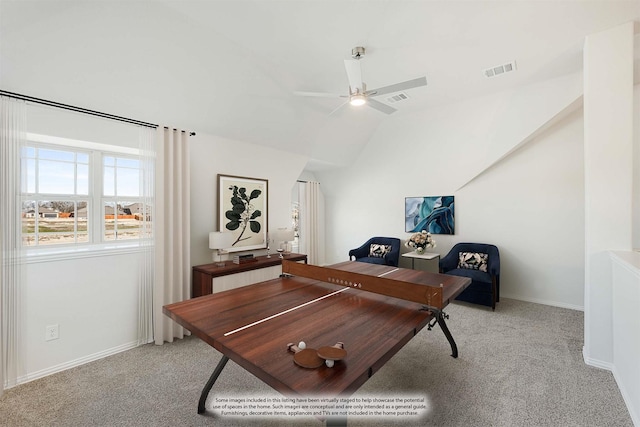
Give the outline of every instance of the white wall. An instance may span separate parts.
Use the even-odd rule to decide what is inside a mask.
[[[222,174],[268,179],[268,216],[269,230],[285,227],[291,227],[291,200],[292,190],[307,161],[306,157],[256,145],[199,133],[191,139],[191,253],[192,265],[198,265],[212,262],[213,251],[208,248],[208,236],[209,232],[218,230],[217,195],[217,174]],[[267,250],[250,251],[255,254],[261,254]]]
[[[321,182],[327,205],[327,263],[346,260],[349,249],[356,247],[373,235],[395,236],[404,240],[410,235],[404,232],[404,197],[454,194],[456,198],[456,235],[436,235],[437,246],[434,251],[444,254],[458,241],[476,241],[496,244],[501,252],[501,296],[578,309],[583,308],[584,257],[584,237],[582,123],[580,110],[567,114],[565,107],[576,100],[575,81],[581,82],[579,75],[568,80],[571,91],[564,94],[557,81],[535,86],[536,95],[530,103],[519,103],[519,94],[507,93],[471,100],[407,117],[388,120],[378,130],[356,162],[347,169],[316,174]],[[489,165],[519,144],[523,146],[470,181],[478,172],[475,162]],[[540,133],[540,128],[562,111],[566,117]],[[519,117],[516,124],[501,117]],[[400,266],[410,266],[402,258]],[[527,143],[530,134],[536,136]]]
[[[636,250],[640,250],[640,85],[636,85],[634,88],[634,115],[633,113],[634,126],[633,159],[634,157],[633,172],[633,197],[632,214],[633,228],[632,245]],[[636,42],[638,45],[639,50],[640,48],[640,42]],[[640,63],[638,67],[640,70]]]
[[[112,145],[135,148],[139,147],[138,127],[133,125],[89,115],[35,104],[28,104],[27,111],[27,124],[29,133],[33,133]]]
[[[588,363],[598,366],[611,367],[613,353],[611,260],[608,251],[612,250],[627,251],[632,249],[633,140],[633,45],[634,23],[629,23],[586,37],[584,59],[584,100],[585,192],[585,334],[584,357]]]
[[[640,253],[628,251],[626,252],[611,252],[612,266],[612,299],[613,303],[612,312],[613,336],[613,364],[612,371],[629,410],[635,426],[640,425],[640,370],[638,366],[640,359],[640,318],[637,314],[640,306]]]
[[[501,258],[501,296],[523,300],[573,308],[583,308],[584,268],[583,248],[584,244],[584,203],[582,149],[582,111],[578,110],[492,168],[469,185],[456,193],[457,240],[488,241],[499,246]]]
[[[138,292],[138,264],[136,252],[113,254],[96,252],[91,256],[63,260],[50,258],[27,264],[25,272],[25,285],[22,291],[23,311],[21,360],[23,365],[18,381],[23,382],[37,378],[137,346]],[[45,325],[59,324],[59,339],[45,342]]]
[[[24,271],[24,285],[21,292],[20,362],[19,382],[24,382],[100,358],[133,347],[137,344],[138,254],[135,248],[126,251],[118,250],[97,251],[81,250],[62,256],[51,247],[54,253],[35,255],[30,251]],[[28,132],[93,142],[131,147],[138,147],[138,128],[130,125],[71,112],[40,106],[28,105],[27,126]],[[59,339],[45,342],[45,326],[59,324]]]

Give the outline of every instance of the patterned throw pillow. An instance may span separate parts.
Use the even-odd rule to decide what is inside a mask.
[[[459,252],[459,257],[458,268],[472,269],[477,270],[484,272],[487,272],[488,254],[484,253],[464,252]]]
[[[388,253],[391,251],[391,245],[373,244],[370,245],[370,249],[369,256],[372,257],[383,257]]]

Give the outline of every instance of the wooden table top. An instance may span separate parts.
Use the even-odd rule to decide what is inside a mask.
[[[285,277],[164,306],[164,313],[219,351],[278,391],[288,396],[320,395],[329,397],[348,396],[359,388],[418,332],[427,325],[434,315],[420,304],[339,285],[301,277]],[[337,269],[423,284],[442,286],[444,306],[468,286],[469,279],[420,271],[350,261],[330,266]],[[294,363],[292,352],[288,351],[287,344],[305,341],[308,347],[317,348],[343,342],[348,356],[330,368],[325,366],[315,369],[302,368]]]

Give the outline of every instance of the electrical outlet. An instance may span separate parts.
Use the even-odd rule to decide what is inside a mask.
[[[58,323],[53,325],[47,325],[45,328],[45,339],[46,341],[55,340],[59,338],[59,327]]]

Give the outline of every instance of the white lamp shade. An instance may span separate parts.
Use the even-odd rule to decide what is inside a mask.
[[[274,239],[275,242],[289,242],[294,240],[294,229],[278,228],[274,234],[275,234]]]
[[[222,250],[223,249],[230,248],[234,242],[234,238],[232,233],[220,232],[209,232],[209,248],[212,249]]]

